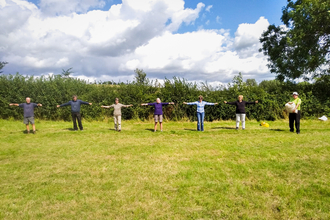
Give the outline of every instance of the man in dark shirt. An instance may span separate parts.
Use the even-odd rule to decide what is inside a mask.
[[[16,104],[18,103],[11,103],[10,106],[17,106],[23,108],[24,114],[24,118],[23,123],[26,125],[27,133],[30,133],[29,124],[29,123],[32,124],[33,130],[34,135],[36,132],[34,118],[34,108],[39,107],[37,106],[42,106],[42,104],[30,103],[31,100],[28,96],[26,99],[26,103]]]
[[[73,122],[74,130],[78,130],[77,124],[76,120],[78,120],[78,123],[80,130],[83,130],[83,128],[81,120],[80,108],[81,104],[92,105],[92,103],[85,102],[81,100],[78,100],[76,95],[74,95],[73,98],[73,100],[68,102],[61,105],[57,105],[57,107],[61,107],[71,105],[71,110],[72,118]]]
[[[243,101],[243,95],[239,95],[238,98],[238,100],[234,102],[230,102],[224,101],[225,104],[234,105],[236,106],[236,130],[238,130],[240,122],[241,119],[242,121],[242,128],[244,131],[245,127],[245,114],[246,116],[245,106],[248,104],[253,104],[258,103],[258,101],[250,102]]]

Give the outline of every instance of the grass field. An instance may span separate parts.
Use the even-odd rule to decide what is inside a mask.
[[[25,127],[21,121],[12,121],[0,120],[0,219],[330,219],[330,122],[310,121],[301,121],[301,135],[288,132],[288,121],[269,122],[271,128],[263,128],[255,121],[248,121],[246,130],[234,130],[235,122],[231,121],[205,123],[205,132],[196,132],[196,122],[164,122],[164,132],[152,132],[153,122],[122,121],[123,132],[114,132],[112,122],[83,122],[85,131],[72,132],[72,122],[36,121],[37,135],[23,133]]]

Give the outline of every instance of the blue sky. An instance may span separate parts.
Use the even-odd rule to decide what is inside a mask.
[[[9,21],[0,23],[0,61],[6,61],[10,63],[3,69],[5,74],[20,72],[25,75],[37,75],[58,74],[63,69],[73,68],[75,77],[91,80],[113,81],[131,81],[134,77],[134,68],[144,69],[149,78],[161,80],[175,76],[184,78],[190,81],[202,82],[207,81],[215,85],[229,82],[240,71],[244,78],[255,78],[258,82],[274,78],[267,67],[267,57],[257,51],[261,46],[259,40],[260,36],[270,24],[281,25],[282,8],[286,5],[287,0],[151,0],[29,0],[0,0],[0,19]]]

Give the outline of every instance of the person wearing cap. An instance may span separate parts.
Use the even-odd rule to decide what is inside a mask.
[[[78,124],[81,131],[83,130],[83,128],[81,120],[80,108],[81,104],[90,105],[92,105],[92,103],[90,103],[77,99],[77,95],[73,95],[72,99],[73,100],[66,103],[59,105],[57,105],[58,108],[70,105],[71,107],[71,113],[73,122],[74,130],[77,131],[78,129],[76,120],[77,121],[78,119]]]
[[[113,107],[114,109],[113,116],[114,114],[114,127],[116,131],[121,132],[121,108],[123,107],[127,107],[125,108],[130,107],[134,105],[124,105],[120,103],[119,104],[119,99],[117,98],[115,98],[115,104],[113,104],[109,106],[100,106],[103,108],[109,108]]]
[[[245,130],[245,118],[246,114],[245,107],[247,104],[255,104],[259,102],[257,101],[250,102],[244,101],[243,100],[243,95],[239,95],[238,98],[238,100],[234,102],[230,102],[224,101],[225,104],[234,105],[236,106],[236,130],[240,129],[239,128],[240,121],[242,121],[242,129]]]
[[[203,96],[200,95],[198,101],[187,103],[188,102],[183,102],[183,104],[192,105],[197,105],[197,130],[200,131],[204,131],[204,121],[205,113],[204,109],[205,105],[216,105],[219,103],[211,103],[204,101],[203,100]]]
[[[290,100],[291,103],[292,101],[295,105],[295,107],[292,112],[293,113],[289,113],[289,122],[290,132],[294,132],[294,123],[296,128],[296,133],[299,134],[300,132],[300,123],[301,111],[300,113],[301,107],[301,102],[302,102],[300,98],[298,98],[299,94],[297,92],[293,92],[292,97]]]
[[[12,103],[8,105],[13,106],[17,106],[21,108],[23,108],[24,116],[23,122],[26,126],[26,131],[28,134],[30,133],[29,122],[32,126],[33,130],[33,134],[37,133],[36,132],[34,117],[34,108],[41,106],[43,105],[41,104],[31,103],[31,99],[28,97],[26,97],[26,103],[16,104],[18,103]]]
[[[161,133],[163,130],[163,123],[162,125],[163,117],[163,113],[162,109],[163,105],[175,104],[173,103],[175,102],[161,102],[160,98],[157,98],[155,103],[142,103],[141,106],[147,106],[145,105],[154,106],[154,122],[155,120],[154,132],[156,132],[157,128],[157,124],[159,121],[160,125]]]

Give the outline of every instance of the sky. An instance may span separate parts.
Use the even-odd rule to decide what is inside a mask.
[[[4,74],[19,74],[35,76],[57,74],[72,67],[72,76],[93,81],[106,81],[125,82],[134,80],[134,72],[136,68],[143,69],[147,74],[147,78],[162,80],[166,78],[170,79],[174,76],[184,78],[189,81],[206,82],[214,86],[230,82],[240,71],[244,79],[269,80],[275,77],[267,67],[267,58],[257,50],[261,47],[258,39],[270,24],[282,25],[281,19],[282,9],[286,4],[287,0],[103,0],[0,0],[0,61],[9,62],[3,70]]]

